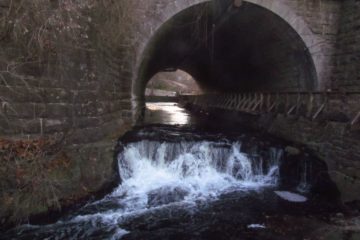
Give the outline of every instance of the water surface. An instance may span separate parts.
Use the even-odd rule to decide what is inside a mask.
[[[312,231],[312,224],[299,227],[299,223],[309,215],[319,219],[328,213],[337,209],[336,201],[330,199],[320,189],[330,182],[325,174],[321,179],[319,173],[326,171],[326,166],[306,151],[297,156],[290,156],[284,151],[288,143],[271,137],[256,133],[245,133],[240,131],[226,132],[219,129],[205,130],[196,125],[200,122],[174,103],[152,103],[147,105],[148,109],[145,115],[146,126],[136,128],[122,137],[119,141],[117,160],[121,181],[113,191],[97,201],[90,202],[81,208],[66,215],[54,223],[45,225],[23,225],[0,236],[0,239],[260,239],[303,239],[307,233]],[[289,226],[284,219],[290,219],[293,226]]]

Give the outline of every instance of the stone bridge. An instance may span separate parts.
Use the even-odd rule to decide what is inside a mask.
[[[67,48],[59,44],[53,47],[57,49],[57,56],[48,60],[46,68],[37,64],[17,62],[9,52],[16,50],[16,45],[7,42],[1,50],[4,60],[2,64],[1,98],[2,104],[1,133],[12,137],[42,134],[52,134],[61,132],[65,129],[75,129],[72,142],[95,142],[105,136],[115,128],[132,121],[132,104],[143,100],[144,90],[147,82],[156,72],[180,68],[188,72],[206,89],[220,91],[260,91],[345,89],[350,90],[359,89],[357,66],[357,33],[358,29],[357,14],[358,3],[354,1],[330,1],[262,0],[239,1],[242,6],[238,7],[230,1],[215,1],[185,0],[163,1],[157,0],[137,1],[122,1],[122,9],[118,10],[122,16],[112,19],[105,19],[98,13],[102,11],[94,7],[87,14],[94,20],[78,24],[87,30],[88,40],[84,40],[82,47]],[[89,137],[85,140],[80,138],[86,131]],[[217,5],[218,13],[212,10],[213,4]],[[6,9],[6,1],[2,1],[2,10]],[[21,75],[14,72],[22,71]]]
[[[21,20],[11,19],[13,11],[12,1],[0,0],[0,15],[10,26],[1,25],[0,38],[0,137],[6,139],[30,139],[48,136],[62,139],[65,153],[71,160],[71,164],[59,178],[65,176],[72,179],[72,188],[60,186],[60,199],[67,199],[82,191],[78,198],[97,191],[114,180],[115,176],[112,157],[115,140],[135,123],[144,104],[144,93],[147,82],[158,72],[181,69],[193,76],[205,92],[230,93],[269,91],[360,91],[360,2],[356,0],[220,0],[134,0],[112,1],[96,1],[86,6],[67,6],[56,0],[42,6],[54,15],[46,16],[46,21],[37,21],[41,16],[36,15],[21,25]],[[340,122],[329,121],[323,125],[302,119],[297,121],[284,119],[279,116],[271,124],[271,132],[289,139],[308,144],[321,152],[321,156],[328,161],[329,168],[352,180],[359,176],[360,147],[358,133]],[[63,24],[57,24],[61,11],[66,11],[75,17],[61,20],[71,24],[69,29],[62,28]],[[325,139],[326,132],[331,132],[330,136],[340,136],[332,142]],[[22,19],[27,19],[26,8],[20,11]],[[350,194],[346,199],[352,201],[355,197]],[[339,98],[340,103],[348,100]],[[358,99],[351,99],[352,104]]]

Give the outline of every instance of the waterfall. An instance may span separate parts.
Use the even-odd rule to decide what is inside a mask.
[[[271,148],[269,153],[270,159],[257,158],[253,159],[245,153],[241,152],[241,143],[237,142],[231,143],[225,142],[198,141],[200,142],[184,141],[175,143],[171,142],[162,142],[147,140],[128,144],[118,156],[120,175],[122,179],[122,183],[112,196],[122,196],[126,194],[136,206],[145,208],[151,206],[156,206],[181,201],[194,201],[198,199],[209,199],[214,198],[227,191],[252,189],[267,186],[276,185],[279,178],[278,167],[281,156],[281,150]]]
[[[278,209],[280,216],[285,211],[291,214],[293,209],[303,211],[316,200],[316,212],[320,206],[332,208],[327,194],[324,200],[312,197],[313,191],[322,187],[331,180],[324,179],[322,184],[316,183],[315,175],[327,167],[310,155],[298,156],[290,156],[283,154],[284,145],[251,135],[226,135],[222,133],[203,132],[193,128],[185,129],[163,126],[147,126],[124,135],[119,143],[116,158],[121,181],[115,189],[99,200],[93,200],[80,208],[65,215],[55,223],[44,225],[32,225],[26,224],[12,229],[0,236],[0,239],[119,239],[128,234],[133,239],[145,239],[156,233],[159,239],[169,233],[173,234],[181,233],[197,239],[203,228],[206,234],[213,234],[212,229],[215,223],[221,233],[229,231],[230,226],[234,234],[238,234],[239,229],[246,227],[248,231],[253,231],[271,229],[262,216],[265,211],[273,212]],[[234,219],[233,223],[223,220]],[[313,188],[313,183],[319,184]]]
[[[21,239],[31,239],[35,237],[43,239],[94,239],[119,239],[128,232],[127,228],[134,219],[148,223],[147,217],[144,219],[140,216],[149,216],[156,212],[179,211],[195,212],[203,206],[219,200],[221,195],[229,193],[248,194],[265,187],[278,185],[279,175],[279,166],[282,156],[282,149],[270,148],[260,153],[256,150],[249,153],[242,152],[242,145],[240,141],[218,140],[200,140],[175,138],[170,141],[141,140],[123,145],[122,151],[118,154],[119,174],[123,180],[114,191],[100,200],[91,202],[68,216],[53,224],[45,225],[23,225],[9,232],[9,236],[18,236],[21,232]],[[146,134],[141,133],[145,139]]]

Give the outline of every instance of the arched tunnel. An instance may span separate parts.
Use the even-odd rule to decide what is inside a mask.
[[[360,51],[360,7],[360,0],[333,1],[307,0],[101,0],[64,1],[46,0],[0,1],[0,105],[0,206],[0,239],[191,239],[322,239],[336,235],[355,238],[360,209],[360,74]]]
[[[204,92],[216,92],[220,93],[229,92],[282,91],[317,90],[317,77],[312,57],[301,36],[282,18],[269,10],[255,4],[243,1],[238,6],[230,1],[223,1],[229,3],[221,8],[214,6],[216,0],[195,5],[180,12],[163,24],[156,32],[145,49],[137,78],[133,84],[133,97],[142,101],[147,82],[157,73],[161,71],[175,71],[179,69],[185,71],[193,76]]]

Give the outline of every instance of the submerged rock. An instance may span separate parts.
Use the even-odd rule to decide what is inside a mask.
[[[290,146],[288,146],[285,148],[285,152],[289,154],[290,155],[297,155],[301,154],[301,150],[298,149],[298,148]]]
[[[288,201],[292,202],[296,202],[300,203],[308,201],[307,200],[307,198],[301,195],[295,193],[284,191],[275,191],[276,194],[281,198]]]
[[[184,200],[184,199],[188,193],[189,192],[184,189],[179,187],[175,187],[175,188],[168,186],[170,187],[162,187],[162,188],[151,191],[148,195],[148,206],[151,207],[159,206],[169,204],[169,203],[178,202]]]

